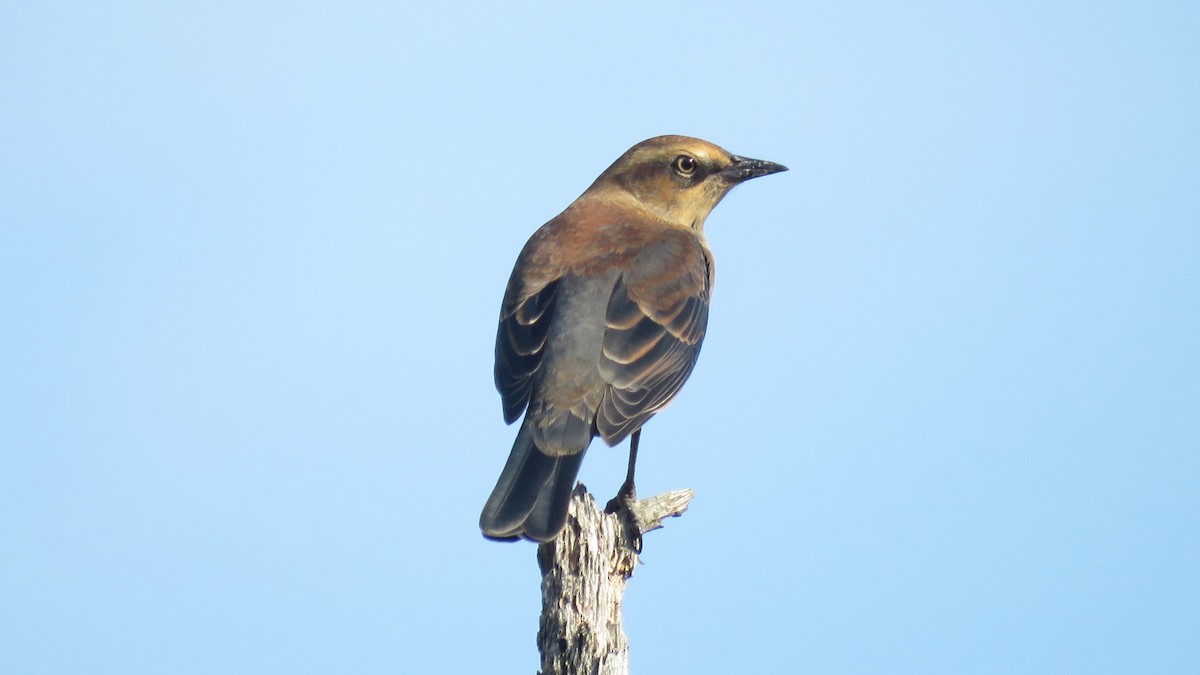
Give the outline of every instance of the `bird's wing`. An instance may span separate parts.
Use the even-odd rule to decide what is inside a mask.
[[[691,373],[699,354],[707,323],[711,282],[711,263],[700,242],[690,236],[669,239],[648,247],[639,253],[628,271],[618,279],[607,308],[600,373],[608,385],[596,417],[596,430],[610,446],[618,443],[671,401]]]
[[[520,417],[530,399],[533,377],[541,362],[556,299],[557,279],[531,289],[522,284],[510,283],[502,308],[496,341],[494,374],[496,387],[501,394],[504,418],[510,424]],[[514,271],[514,281],[518,273]]]

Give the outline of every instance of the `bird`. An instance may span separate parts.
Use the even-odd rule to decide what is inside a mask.
[[[645,140],[622,154],[568,208],[536,230],[519,254],[503,297],[496,339],[494,377],[507,425],[522,419],[510,454],[480,516],[480,530],[487,539],[550,541],[563,529],[574,484],[587,448],[597,435],[611,447],[631,436],[628,472],[618,496],[630,499],[634,492],[633,473],[642,426],[671,402],[694,369],[705,335],[714,280],[713,258],[702,229],[711,211],[733,187],[750,179],[788,170],[783,164],[737,156],[708,141],[669,134]]]

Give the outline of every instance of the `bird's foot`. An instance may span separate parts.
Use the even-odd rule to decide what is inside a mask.
[[[632,545],[634,552],[640,554],[642,549],[642,524],[636,510],[637,499],[635,486],[632,481],[627,480],[622,485],[615,496],[608,502],[605,508],[605,514],[615,514],[624,518],[629,526],[632,540]]]

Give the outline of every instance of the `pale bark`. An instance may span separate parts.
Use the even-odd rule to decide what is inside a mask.
[[[573,492],[565,528],[557,538],[538,547],[538,561],[543,575],[542,588],[543,605],[537,641],[542,658],[542,675],[629,675],[628,641],[622,627],[621,605],[627,581],[638,563],[642,534],[661,527],[665,518],[683,514],[694,493],[689,489],[677,490],[636,502],[632,507],[633,517],[627,512],[603,513],[583,485],[579,483]]]

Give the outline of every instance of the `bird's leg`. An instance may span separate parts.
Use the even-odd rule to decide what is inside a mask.
[[[636,501],[636,495],[635,482],[634,478],[641,431],[640,428],[632,433],[631,439],[626,478],[619,490],[617,496],[631,504]]]
[[[637,501],[634,477],[637,455],[640,438],[640,428],[631,435],[629,457],[626,478],[616,494],[606,505],[605,512],[612,514],[622,513],[629,521],[632,528],[632,540],[633,550],[637,553],[641,553],[642,541],[642,524],[634,508]]]
[[[606,512],[613,513],[623,508],[628,510],[637,500],[634,476],[641,430],[637,429],[631,436],[629,455],[626,478],[615,496],[606,506]]]

